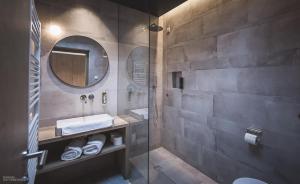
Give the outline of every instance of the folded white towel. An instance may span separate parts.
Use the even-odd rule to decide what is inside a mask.
[[[106,139],[105,135],[101,134],[97,134],[99,135],[94,135],[89,137],[88,140],[87,145],[83,147],[83,154],[88,155],[95,155],[99,153],[100,153],[100,150],[101,152],[103,146],[104,146]]]
[[[65,149],[62,155],[61,156],[61,160],[65,161],[74,160],[78,158],[82,155],[82,148],[86,141],[83,139],[75,139],[77,140],[73,140]]]

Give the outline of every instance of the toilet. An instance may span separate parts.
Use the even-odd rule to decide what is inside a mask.
[[[250,178],[240,178],[236,179],[233,183],[234,184],[267,184],[267,183],[256,179]]]

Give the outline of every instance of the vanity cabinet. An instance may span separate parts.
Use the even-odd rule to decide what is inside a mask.
[[[118,117],[115,119],[112,127],[66,136],[55,136],[55,126],[39,128],[39,148],[48,150],[48,156],[46,164],[38,170],[37,183],[45,184],[50,183],[75,183],[80,180],[82,184],[86,180],[87,184],[91,179],[91,177],[104,177],[109,174],[122,174],[125,179],[127,179],[129,175],[129,139],[128,141],[129,133],[129,126],[128,122]],[[63,161],[59,158],[67,145],[75,138],[86,138],[89,136],[100,133],[106,135],[106,141],[100,153],[96,155],[87,156],[83,154],[80,158],[70,161]],[[110,134],[115,132],[123,136],[123,145],[114,145],[110,140]]]

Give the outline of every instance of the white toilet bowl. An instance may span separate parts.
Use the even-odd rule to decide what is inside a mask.
[[[233,183],[234,184],[267,184],[267,183],[256,179],[250,178],[240,178],[236,179]]]

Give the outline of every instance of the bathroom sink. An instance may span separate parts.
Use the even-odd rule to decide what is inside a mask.
[[[148,120],[148,108],[145,108],[141,109],[130,110],[129,114],[130,112],[130,116],[131,115],[136,118],[144,120]]]
[[[68,119],[58,120],[56,123],[56,135],[62,135],[60,136],[70,135],[74,134],[81,133],[93,130],[107,128],[112,126],[114,118],[111,116],[107,114],[99,114],[101,115],[96,115],[80,117]]]

